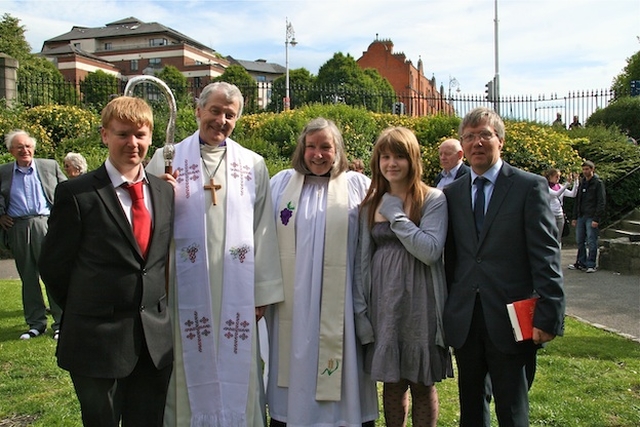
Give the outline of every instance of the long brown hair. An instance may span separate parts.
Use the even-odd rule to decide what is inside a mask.
[[[391,127],[382,131],[374,145],[370,166],[372,177],[371,185],[366,196],[361,205],[362,207],[369,206],[368,218],[369,228],[374,225],[376,208],[380,203],[383,195],[390,190],[389,183],[381,173],[379,164],[381,155],[386,152],[407,157],[409,164],[408,179],[409,183],[407,193],[411,202],[409,218],[418,226],[422,215],[422,207],[429,188],[422,180],[423,168],[420,147],[416,137],[412,131],[403,127]]]

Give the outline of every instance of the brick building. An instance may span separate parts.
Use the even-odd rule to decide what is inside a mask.
[[[174,66],[185,75],[191,84],[197,87],[202,87],[221,74],[230,62],[214,50],[187,36],[158,23],[145,23],[134,17],[130,17],[107,24],[103,27],[92,28],[75,26],[69,32],[45,41],[40,54],[54,62],[66,80],[78,83],[86,77],[89,72],[100,70],[120,78],[143,74],[152,74],[167,65]]]
[[[380,40],[376,37],[374,41],[357,61],[361,69],[371,68],[375,69],[388,80],[395,90],[398,99],[404,106],[404,114],[412,116],[420,116],[436,114],[440,112],[451,114],[455,111],[452,106],[448,104],[441,93],[435,88],[435,78],[429,79],[424,76],[423,61],[419,59],[417,68],[406,57],[404,53],[393,53],[394,43],[390,40]]]

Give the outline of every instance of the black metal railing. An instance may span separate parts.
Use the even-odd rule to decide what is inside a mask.
[[[557,94],[505,96],[495,100],[489,100],[483,95],[457,93],[451,96],[431,95],[423,95],[416,92],[400,93],[366,90],[362,88],[339,85],[291,85],[290,90],[291,108],[297,108],[309,103],[342,104],[361,106],[375,112],[399,112],[412,116],[442,114],[463,116],[472,109],[479,106],[493,107],[505,118],[551,124],[559,112],[567,126],[575,115],[582,124],[596,110],[607,106],[615,97],[615,93],[610,89],[574,91],[562,96]],[[49,104],[79,105],[99,109],[113,97],[123,94],[126,81],[93,83],[55,82],[42,79],[18,80],[18,101],[26,106]],[[283,110],[285,87],[271,82],[257,82],[240,88],[245,97],[246,113],[257,112],[264,110],[278,112]],[[193,102],[204,88],[204,84],[190,84],[177,88],[173,88],[178,102]],[[149,93],[152,100],[154,88],[149,88]]]

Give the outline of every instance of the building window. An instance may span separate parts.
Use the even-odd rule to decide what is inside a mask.
[[[201,87],[201,77],[194,77],[193,79],[193,83],[194,87],[198,88]]]
[[[161,59],[159,58],[153,58],[149,59],[149,66],[154,67],[159,66],[161,63]]]
[[[112,43],[108,42],[110,43],[105,43],[104,46],[104,50],[112,50]]]
[[[266,76],[262,75],[259,75],[255,77],[255,80],[258,82],[266,82]]]
[[[138,64],[138,60],[136,59],[130,61],[130,65],[131,71],[137,71],[139,66]]]
[[[154,38],[149,40],[149,45],[152,46],[163,46],[168,44],[168,43],[167,39],[161,38]]]
[[[77,42],[79,43],[74,43],[74,47],[80,49],[81,47],[81,43]]]

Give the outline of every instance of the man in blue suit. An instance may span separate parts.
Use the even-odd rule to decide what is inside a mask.
[[[444,328],[447,341],[454,349],[457,364],[461,411],[460,426],[485,426],[485,376],[490,375],[498,422],[501,427],[524,427],[529,425],[528,391],[534,375],[536,352],[540,345],[562,335],[565,301],[560,263],[560,251],[554,217],[549,207],[547,184],[543,178],[513,167],[500,159],[505,136],[504,123],[494,110],[478,108],[468,113],[462,121],[459,131],[465,156],[471,167],[470,173],[445,187],[449,214],[449,230],[445,252],[445,265],[449,290],[444,312]],[[535,295],[539,296],[534,315],[533,340],[515,342],[506,306],[515,301],[529,298]]]
[[[84,426],[109,427],[128,426],[162,427],[165,402],[173,361],[173,344],[166,290],[166,262],[173,229],[174,202],[172,186],[159,178],[145,174],[142,162],[151,143],[153,120],[151,108],[141,99],[123,96],[113,99],[102,111],[102,139],[109,151],[109,158],[97,169],[58,186],[40,261],[40,271],[54,298],[63,308],[63,317],[57,351],[58,366],[69,371],[79,400]]]

